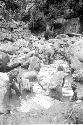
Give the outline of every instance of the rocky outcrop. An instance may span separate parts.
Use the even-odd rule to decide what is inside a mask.
[[[1,73],[0,71],[0,113],[6,113],[7,112],[7,108],[8,108],[10,107],[7,105],[6,106],[7,102],[4,102],[5,96],[6,96],[9,83],[9,78],[7,74],[5,73]],[[9,100],[8,99],[8,101],[9,101]],[[8,107],[7,107],[7,106],[8,106]]]

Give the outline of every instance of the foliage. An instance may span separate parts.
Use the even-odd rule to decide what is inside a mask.
[[[72,18],[72,14],[75,18],[75,16],[79,16],[81,10],[83,9],[82,4],[82,0],[74,1],[76,0],[27,0],[29,1],[25,0],[1,0],[4,4],[3,8],[2,6],[3,13],[2,13],[6,20],[7,19],[13,18],[15,20],[19,20],[23,21],[27,23],[28,21],[29,25],[29,29],[32,31],[38,31],[36,30],[40,31],[45,30],[48,23],[50,26],[50,21],[53,24],[56,19],[60,17],[66,18],[69,17],[67,18]]]

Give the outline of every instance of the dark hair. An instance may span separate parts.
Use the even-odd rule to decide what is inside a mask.
[[[77,85],[76,84],[72,84],[71,86],[73,91],[75,91],[77,89]]]
[[[58,66],[57,70],[60,71],[64,71],[64,67],[62,66]]]

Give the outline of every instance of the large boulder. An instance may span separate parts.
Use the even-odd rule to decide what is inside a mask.
[[[9,78],[7,74],[5,73],[0,73],[0,111],[1,113],[5,113],[8,107],[7,106],[9,105],[4,104],[4,99],[7,92],[7,90],[9,82]],[[7,99],[7,101],[8,101],[8,100]],[[7,102],[6,101],[6,103],[7,103]]]
[[[38,74],[38,76],[41,86],[43,86],[43,88],[47,90],[49,86],[51,77],[52,75],[52,73],[56,72],[56,68],[54,67],[52,67],[48,65],[46,66],[42,66]]]
[[[79,61],[77,56],[73,56],[71,59],[71,65],[70,63],[71,68],[72,68],[77,71],[79,70],[83,70],[83,63],[82,63]]]
[[[71,56],[71,67],[77,70],[79,69],[83,69],[83,62],[82,64],[83,56],[82,58],[83,50],[83,38],[77,37],[79,38],[72,38],[71,41],[72,43],[69,48],[69,52]]]
[[[62,71],[57,71],[59,72],[54,73],[52,77],[51,78],[49,88],[52,89],[57,87],[57,85],[58,85],[62,86],[63,82],[63,79],[65,76],[67,74]]]
[[[59,61],[57,65],[57,63],[55,64],[53,64],[49,66],[50,65],[45,66],[41,66],[43,67],[41,68],[39,74],[38,72],[38,77],[40,81],[40,83],[43,87],[43,88],[47,90],[48,89],[52,89],[56,88],[57,84],[58,85],[62,86],[64,76],[68,74],[64,72],[66,71],[57,71],[58,65],[59,67]]]

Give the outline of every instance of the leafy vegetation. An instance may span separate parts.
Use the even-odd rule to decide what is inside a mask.
[[[27,0],[29,1],[25,0],[1,0],[0,3],[0,8],[2,9],[2,13],[1,13],[4,17],[6,20],[10,20],[13,19],[17,21],[18,20],[22,21],[29,24],[29,29],[32,31],[44,31],[46,29],[47,25],[51,26],[51,31],[53,27],[54,28],[56,29],[56,21],[55,21],[57,18],[70,19],[74,17],[81,17],[82,19],[82,11],[83,9],[82,0],[74,1],[76,0]]]

